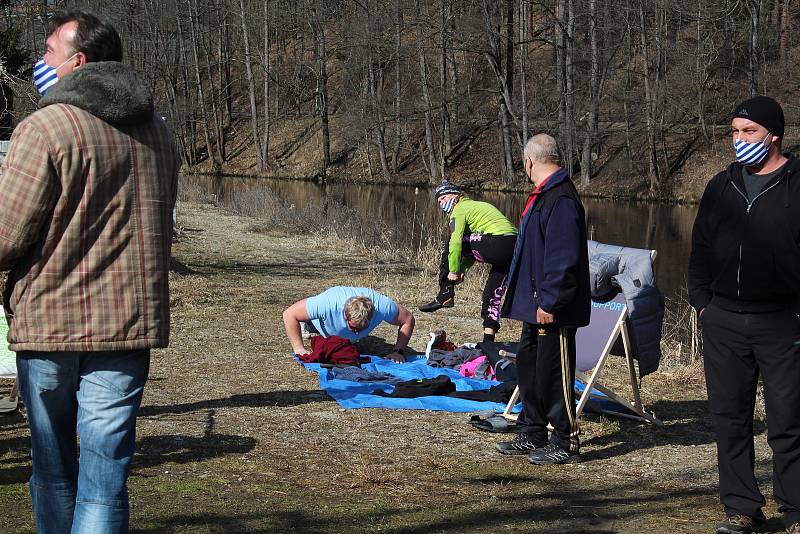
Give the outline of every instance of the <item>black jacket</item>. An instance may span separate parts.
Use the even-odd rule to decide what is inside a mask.
[[[585,212],[574,186],[565,170],[561,168],[549,177],[543,189],[522,220],[508,277],[508,285],[502,310],[502,316],[528,323],[537,323],[536,312],[539,307],[554,315],[556,325],[560,327],[579,327],[588,325],[591,313],[587,237]]]
[[[699,311],[713,299],[715,304],[728,310],[740,312],[759,312],[774,311],[794,306],[800,299],[800,176],[800,161],[788,154],[789,159],[781,173],[768,182],[752,202],[748,201],[739,163],[734,163],[709,182],[703,195],[694,225],[688,273],[689,303]]]

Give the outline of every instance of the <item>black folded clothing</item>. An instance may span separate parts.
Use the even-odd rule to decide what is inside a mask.
[[[479,401],[490,401],[500,403],[507,403],[510,399],[517,385],[517,381],[509,381],[491,387],[485,390],[461,391],[450,393],[446,396],[457,398]]]
[[[444,396],[455,391],[457,386],[446,376],[438,376],[430,379],[416,379],[401,382],[395,385],[394,389],[391,393],[387,393],[382,390],[376,390],[371,393],[374,395],[393,398],[414,398],[426,396]]]

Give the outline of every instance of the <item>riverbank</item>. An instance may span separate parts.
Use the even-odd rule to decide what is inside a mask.
[[[713,173],[698,179],[677,175],[667,184],[660,187],[657,193],[653,194],[649,192],[649,179],[643,176],[631,177],[621,180],[606,176],[593,178],[588,186],[581,184],[579,176],[574,177],[576,187],[582,197],[587,198],[685,204],[695,204],[699,202],[706,184]],[[435,187],[424,176],[402,177],[389,181],[373,177],[334,172],[324,178],[319,175],[289,175],[252,171],[243,171],[223,166],[219,172],[211,172],[199,167],[188,169],[185,173],[203,176],[214,176],[292,181],[299,181],[334,184],[338,183],[351,184],[405,186],[412,188],[426,189]],[[449,179],[463,186],[467,191],[504,192],[529,192],[532,186],[521,173],[517,173],[514,183],[503,183],[490,180],[482,182],[468,181],[460,183],[458,174],[454,173]]]
[[[643,381],[642,399],[665,423],[663,429],[627,420],[587,416],[582,425],[583,463],[568,466],[534,467],[521,458],[499,456],[493,444],[506,436],[479,432],[466,424],[467,415],[427,411],[343,410],[319,389],[317,376],[298,367],[291,359],[281,323],[281,311],[293,301],[336,284],[372,286],[414,309],[431,295],[435,278],[414,264],[381,256],[357,244],[322,233],[296,233],[209,205],[183,202],[177,207],[181,237],[175,245],[171,276],[172,336],[170,348],[154,352],[151,373],[138,423],[138,450],[130,482],[133,532],[348,532],[537,532],[636,533],[648,531],[685,532],[708,531],[722,513],[717,501],[715,451],[703,386],[696,369],[667,365]],[[26,483],[30,473],[27,426],[21,416],[0,416],[0,532],[30,532],[34,529]],[[459,292],[457,307],[432,314],[416,314],[418,322],[411,346],[422,350],[428,330],[443,326],[456,342],[470,341],[479,332],[477,275]],[[757,477],[769,499],[771,467],[763,421],[759,421],[756,454]],[[624,368],[614,357],[603,380],[623,394]],[[506,323],[500,338],[515,339],[519,326]],[[391,342],[393,330],[384,326],[374,334]],[[373,338],[366,347],[380,353],[387,346]],[[771,499],[765,512],[777,515]],[[779,531],[779,522],[770,521],[771,531]]]
[[[726,127],[718,127],[709,132],[709,138],[698,138],[681,149],[681,161],[666,162],[666,152],[659,154],[660,178],[654,193],[650,191],[650,179],[641,161],[628,158],[623,138],[605,139],[607,145],[594,163],[593,175],[588,185],[581,185],[579,169],[573,178],[582,196],[603,199],[649,201],[698,204],[707,182],[734,159]],[[216,168],[207,160],[185,170],[189,173],[284,180],[322,181],[319,150],[315,142],[297,143],[308,125],[301,120],[297,125],[289,121],[275,138],[277,159],[271,162],[264,171],[257,171],[251,141],[241,132],[229,159]],[[521,159],[517,165],[514,181],[499,181],[495,158],[497,149],[495,138],[486,133],[474,141],[469,150],[447,169],[447,178],[471,190],[514,192],[530,191],[530,184],[524,175]],[[428,170],[418,158],[396,173],[387,177],[367,163],[364,151],[339,139],[334,143],[337,156],[323,178],[329,183],[386,184],[425,188],[432,187]],[[797,133],[789,127],[784,147],[796,147]]]

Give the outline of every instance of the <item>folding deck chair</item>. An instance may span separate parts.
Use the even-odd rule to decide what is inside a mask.
[[[620,411],[600,407],[595,409],[604,413],[636,420],[647,421],[662,427],[662,422],[651,412],[646,411],[641,401],[631,344],[626,323],[627,315],[627,307],[623,294],[618,294],[614,299],[607,302],[592,301],[590,325],[577,329],[576,340],[576,377],[586,384],[576,407],[576,416],[580,417],[588,402],[593,398],[604,403],[610,401],[630,412]],[[633,401],[628,400],[598,382],[598,379],[617,340],[621,335],[632,393]],[[502,416],[510,420],[515,420],[518,415],[511,413],[519,397],[519,390],[517,386]]]

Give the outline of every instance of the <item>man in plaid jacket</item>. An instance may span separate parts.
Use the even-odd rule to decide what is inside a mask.
[[[121,63],[123,46],[114,27],[85,10],[73,10],[57,13],[51,21],[44,58],[37,64],[37,87],[44,95],[37,111],[18,124],[0,172],[0,269],[11,271],[5,287],[4,306],[9,322],[9,347],[17,352],[20,386],[30,422],[33,466],[30,487],[37,527],[41,532],[127,532],[129,511],[126,483],[135,443],[135,421],[149,369],[150,348],[167,346],[169,333],[168,272],[178,165],[172,137],[163,120],[154,113],[152,93],[139,74]],[[40,68],[51,82],[38,84]],[[80,434],[80,463],[76,435]]]

